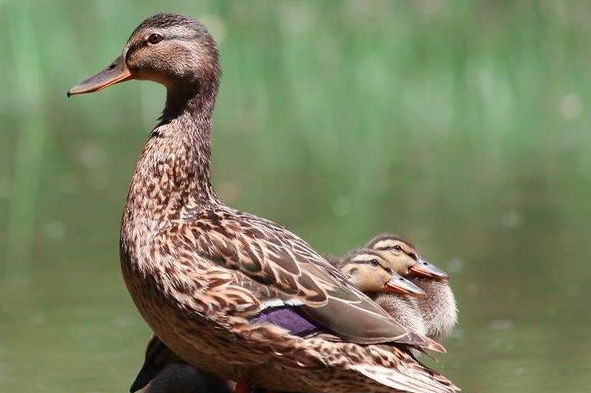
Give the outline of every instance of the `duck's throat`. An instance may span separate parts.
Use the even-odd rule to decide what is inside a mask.
[[[146,231],[156,231],[166,226],[172,221],[180,220],[197,212],[207,205],[220,203],[210,183],[210,154],[211,119],[215,97],[201,94],[175,93],[169,92],[166,106],[160,123],[151,133],[138,162],[132,180],[126,204],[123,220],[123,228]]]

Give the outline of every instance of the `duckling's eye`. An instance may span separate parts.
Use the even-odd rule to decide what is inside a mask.
[[[157,44],[162,41],[164,37],[161,34],[157,33],[151,33],[147,39],[148,43],[153,45]]]
[[[378,260],[374,259],[370,261],[371,266],[377,267],[381,265],[380,264]]]
[[[402,247],[400,245],[396,245],[392,247],[391,248],[391,249],[399,252],[402,251]]]

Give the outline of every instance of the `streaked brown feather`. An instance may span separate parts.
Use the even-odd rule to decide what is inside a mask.
[[[217,206],[195,215],[175,229],[176,236],[185,236],[189,241],[180,244],[190,244],[192,239],[201,239],[204,243],[209,245],[206,250],[198,250],[203,257],[223,267],[237,270],[258,283],[273,288],[276,292],[266,294],[275,296],[282,300],[297,300],[302,302],[305,313],[313,319],[338,335],[350,341],[367,344],[401,341],[413,345],[437,349],[422,337],[411,335],[370,299],[350,284],[341,272],[312,249],[308,244],[279,225],[252,215],[221,206]],[[271,299],[258,298],[259,304]]]

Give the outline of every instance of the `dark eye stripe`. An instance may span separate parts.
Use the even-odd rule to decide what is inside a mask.
[[[364,265],[371,265],[373,262],[373,260],[365,260],[359,261],[353,260],[349,262],[353,264]],[[381,263],[378,260],[379,265],[382,267],[383,267]]]
[[[187,41],[192,40],[198,37],[200,35],[196,34],[191,36],[171,35],[163,35],[164,39],[166,40],[170,40],[174,39]]]
[[[199,35],[195,34],[191,36],[169,35],[162,34],[163,38],[160,42],[167,40],[172,40],[191,41],[199,37]],[[142,40],[135,42],[131,45],[128,48],[126,56],[128,56],[132,53],[143,47],[147,46],[147,42],[146,39],[142,39]]]

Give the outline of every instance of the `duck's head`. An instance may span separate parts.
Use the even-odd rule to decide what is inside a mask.
[[[203,25],[192,18],[175,14],[157,14],[143,21],[133,32],[123,50],[122,54],[118,57],[104,70],[68,90],[68,96],[98,91],[118,83],[133,79],[151,80],[165,85],[169,90],[180,89],[202,89],[213,87],[217,89],[220,73],[218,49],[214,40]]]
[[[395,271],[403,276],[428,278],[440,280],[445,280],[449,278],[448,274],[442,270],[421,258],[416,247],[409,242],[395,235],[379,235],[371,240],[365,247],[380,252]]]
[[[347,276],[350,282],[364,293],[389,292],[395,292],[407,295],[416,296],[421,296],[425,293],[410,281],[404,278],[395,272],[388,266],[388,262],[384,259],[380,253],[370,249],[359,249],[348,254],[339,261],[337,265],[341,272]]]
[[[154,335],[149,342],[146,349],[145,359],[144,363],[135,380],[132,384],[130,388],[131,393],[135,392],[143,388],[159,374],[163,370],[169,365],[179,363],[184,364],[184,361],[174,354],[158,337]]]

